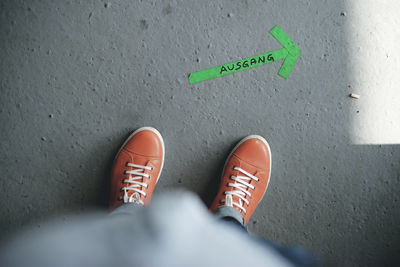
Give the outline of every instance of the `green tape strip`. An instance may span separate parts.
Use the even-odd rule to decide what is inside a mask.
[[[277,24],[275,27],[270,30],[271,35],[273,35],[284,48],[272,51],[252,57],[246,58],[215,67],[195,72],[189,75],[189,82],[192,84],[220,77],[266,64],[284,59],[285,60],[277,74],[287,79],[301,52],[297,46],[283,31]]]
[[[287,57],[288,51],[285,49],[279,49],[252,57],[246,58],[215,67],[203,70],[196,72],[190,74],[189,79],[191,84],[224,76],[259,66],[281,60]]]

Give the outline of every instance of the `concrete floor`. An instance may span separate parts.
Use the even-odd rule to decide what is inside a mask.
[[[224,160],[237,141],[249,134],[262,134],[270,143],[273,155],[271,184],[263,201],[249,224],[250,231],[260,236],[285,244],[293,244],[306,247],[321,257],[326,266],[390,266],[400,262],[400,253],[400,146],[395,141],[391,144],[355,144],[354,123],[369,107],[362,107],[363,97],[358,100],[347,97],[357,86],[368,91],[368,86],[354,79],[357,74],[350,63],[353,49],[350,31],[352,17],[359,14],[345,0],[331,1],[310,0],[294,1],[271,0],[243,1],[55,1],[0,1],[0,77],[1,83],[0,122],[2,139],[0,145],[0,213],[0,236],[11,233],[30,223],[39,227],[41,220],[68,212],[82,212],[98,207],[105,208],[108,197],[108,174],[115,153],[132,130],[145,125],[156,127],[163,135],[166,145],[166,163],[156,193],[169,191],[179,187],[196,192],[208,205],[214,196]],[[281,64],[277,62],[239,73],[193,85],[188,84],[188,73],[280,48],[279,44],[267,31],[278,23],[302,50],[301,55],[289,78],[285,80],[276,74]],[[398,27],[393,20],[384,26]]]

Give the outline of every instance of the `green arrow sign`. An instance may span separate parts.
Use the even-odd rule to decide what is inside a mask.
[[[276,50],[255,56],[236,61],[215,67],[195,72],[189,75],[189,82],[192,84],[212,79],[256,67],[262,65],[281,60],[285,60],[284,61],[278,73],[282,78],[288,78],[289,75],[301,52],[300,48],[296,45],[280,27],[277,25],[269,31],[270,33],[284,48]]]

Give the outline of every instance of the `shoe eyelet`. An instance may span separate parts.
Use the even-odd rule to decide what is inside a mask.
[[[229,183],[228,183],[225,185],[229,187]]]
[[[125,169],[123,173],[125,176],[127,173],[127,171]]]
[[[218,203],[223,204],[223,201],[221,200],[218,201],[220,202]]]
[[[236,166],[233,166],[232,169],[232,170],[236,170],[235,169]]]
[[[127,162],[126,161],[125,166],[128,166],[129,162]]]

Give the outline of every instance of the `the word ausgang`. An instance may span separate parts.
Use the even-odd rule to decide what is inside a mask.
[[[253,67],[253,65],[265,64],[267,59],[267,62],[273,62],[274,60],[272,54],[268,54],[267,57],[263,56],[253,57],[249,59],[245,59],[237,62],[224,65],[222,65],[220,70],[220,74],[225,74],[224,72],[228,73],[231,71],[239,71],[237,70]]]

